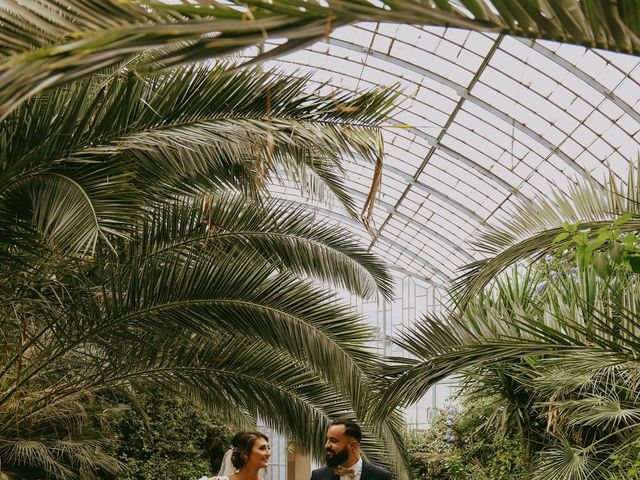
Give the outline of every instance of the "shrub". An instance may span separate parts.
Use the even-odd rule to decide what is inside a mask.
[[[111,427],[114,435],[119,444],[118,458],[127,465],[127,473],[116,477],[115,480],[154,480],[160,478],[170,478],[174,480],[193,480],[205,475],[211,476],[217,472],[225,451],[229,446],[232,433],[222,420],[196,405],[182,398],[175,396],[167,396],[157,391],[150,391],[140,397],[141,406],[147,417],[131,406],[124,410],[120,417],[114,420]]]
[[[438,480],[443,479],[460,480],[472,478],[476,480],[512,480],[526,477],[528,462],[525,443],[513,433],[503,435],[497,428],[486,425],[488,413],[490,409],[488,402],[469,400],[463,403],[463,407],[451,407],[440,411],[428,430],[412,432],[407,435],[406,443],[409,454],[412,480]]]

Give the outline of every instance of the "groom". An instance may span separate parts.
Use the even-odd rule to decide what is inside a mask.
[[[327,467],[320,468],[312,471],[311,480],[391,480],[392,476],[390,472],[369,463],[364,462],[360,454],[360,444],[362,433],[358,424],[350,420],[340,420],[333,421],[327,432],[325,447],[326,452],[325,456]]]

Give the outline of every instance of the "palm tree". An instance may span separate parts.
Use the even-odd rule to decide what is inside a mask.
[[[135,1],[123,2],[104,0],[89,3],[79,0],[41,0],[37,2],[10,2],[0,9],[3,59],[0,63],[0,119],[4,117],[34,93],[101,70],[127,60],[132,55],[167,45],[172,47],[149,57],[153,66],[165,66],[222,56],[264,42],[265,38],[284,39],[284,43],[260,55],[255,61],[286,53],[322,39],[340,26],[359,21],[388,22],[446,26],[561,41],[634,54],[640,53],[640,3],[636,0],[563,0],[508,2],[499,0],[383,1],[334,0],[324,3],[305,0],[264,2],[253,0],[232,4],[201,0],[196,4]]]
[[[505,223],[482,234],[478,244],[489,245],[496,255],[476,264],[458,284],[457,301],[443,318],[426,317],[404,334],[399,344],[411,352],[415,359],[397,360],[387,372],[394,382],[379,405],[379,411],[418,400],[435,381],[459,372],[466,378],[465,387],[468,394],[496,398],[496,415],[491,419],[518,431],[526,437],[537,464],[531,478],[583,479],[606,478],[615,471],[615,456],[635,447],[639,424],[637,382],[640,323],[637,313],[640,302],[636,260],[638,253],[638,167],[630,166],[627,183],[617,183],[612,175],[605,189],[588,180],[565,193],[557,192],[551,197],[523,207]]]
[[[309,195],[330,195],[354,218],[358,211],[341,183],[344,156],[380,162],[380,125],[397,94],[389,90],[335,96],[306,92],[306,80],[275,76],[257,69],[227,71],[227,65],[190,66],[148,73],[136,62],[37,95],[11,112],[0,125],[2,152],[0,159],[0,267],[3,361],[0,371],[0,443],[2,470],[23,478],[89,478],[118,468],[97,428],[99,415],[91,415],[97,404],[105,408],[109,390],[132,394],[150,382],[204,403],[242,424],[261,416],[310,451],[317,453],[330,415],[353,415],[365,421],[372,431],[367,447],[372,458],[391,463],[402,457],[396,417],[377,420],[368,415],[375,391],[373,376],[380,360],[366,348],[370,333],[348,306],[336,300],[335,286],[363,296],[391,295],[392,282],[384,264],[351,239],[347,231],[316,221],[311,212],[269,196],[269,184],[281,177],[298,182]]]

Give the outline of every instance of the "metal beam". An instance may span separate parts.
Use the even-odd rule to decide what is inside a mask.
[[[380,235],[377,239],[391,248],[398,249],[401,253],[417,263],[424,265],[443,281],[441,282],[435,281],[431,278],[417,272],[405,269],[392,264],[388,264],[391,269],[400,273],[414,277],[435,287],[443,288],[451,279],[450,277],[422,257],[416,255],[399,246],[396,241],[390,239],[384,235]],[[364,236],[368,235],[362,224],[357,222],[343,214],[318,205],[312,205],[292,198],[287,194],[282,194],[277,196],[284,199],[289,202],[318,212],[330,219],[334,219],[340,223],[348,224],[351,228],[360,232]]]
[[[418,128],[412,127],[402,127],[406,130],[424,140],[430,145],[444,152],[450,156],[456,159],[470,168],[491,180],[509,192],[522,200],[526,200],[526,197],[520,192],[514,189],[515,187],[511,185],[503,179],[463,154],[448,146],[443,144],[435,137],[426,133]],[[393,120],[390,123],[398,125],[400,122]],[[420,181],[416,181],[416,184],[423,185]]]
[[[599,83],[596,79],[556,53],[537,42],[532,42],[528,40],[517,38],[517,40],[531,48],[548,59],[553,61],[574,75],[582,80],[599,93],[612,102],[627,114],[640,124],[640,113],[619,97],[610,89]]]
[[[582,176],[587,174],[585,169],[579,165],[571,158],[534,131],[508,114],[497,109],[486,102],[471,94],[470,90],[440,75],[412,63],[399,59],[387,54],[342,40],[330,38],[327,43],[357,52],[364,53],[373,57],[390,63],[422,75],[446,86],[454,90],[461,97],[479,106],[510,124],[515,128],[528,136],[533,140],[539,143],[559,156],[569,167]]]
[[[411,183],[410,181],[404,191],[398,199],[394,208],[394,212],[398,208],[430,161],[437,149],[437,144],[441,143],[450,126],[454,121],[456,116],[461,109],[467,97],[461,96],[442,129],[438,135],[435,143],[429,151],[414,174]],[[504,35],[499,35],[490,50],[485,57],[483,64],[479,67],[466,90],[467,92],[471,90],[483,72],[500,43]],[[464,211],[473,218],[477,218],[479,224],[483,224],[486,220],[467,208],[456,202],[456,204],[460,205],[460,209]],[[377,230],[381,232],[390,220],[392,215],[390,215]]]
[[[376,203],[384,208],[388,212],[393,212],[393,215],[414,226],[418,230],[426,231],[443,243],[450,247],[463,256],[466,257],[469,262],[473,262],[477,260],[465,251],[460,249],[460,247],[445,237],[441,234],[422,223],[418,222],[414,219],[400,212],[394,211],[395,207],[388,203],[378,199]],[[367,196],[349,187],[344,187],[350,194],[350,195],[359,199],[363,202]]]

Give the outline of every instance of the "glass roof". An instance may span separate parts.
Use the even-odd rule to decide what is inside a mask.
[[[326,88],[362,89],[378,85],[399,85],[404,94],[384,131],[385,147],[384,174],[372,225],[378,237],[374,242],[362,226],[350,222],[334,208],[318,207],[318,212],[342,223],[350,223],[362,240],[398,270],[438,285],[460,275],[460,267],[480,257],[471,246],[478,229],[507,215],[519,201],[528,201],[549,191],[550,183],[562,187],[588,172],[601,181],[609,167],[624,179],[629,160],[637,158],[640,135],[640,79],[639,58],[571,45],[444,28],[371,23],[339,28],[326,41],[268,63],[284,73],[310,73],[314,82],[327,82]],[[363,203],[371,184],[373,166],[352,163],[348,188],[359,203]],[[283,188],[282,195],[299,200],[299,190]]]

